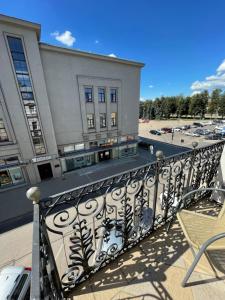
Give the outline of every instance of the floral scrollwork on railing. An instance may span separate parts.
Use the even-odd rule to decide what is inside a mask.
[[[185,206],[190,205],[195,198],[187,199],[185,203],[181,203],[183,195],[192,189],[213,186],[217,175],[221,155],[224,145],[224,141],[202,148],[195,149],[172,157],[163,158],[159,161],[90,184],[50,197],[45,201],[40,201],[44,224],[51,240],[57,239],[61,242],[60,247],[53,247],[53,253],[60,275],[63,292],[69,292],[76,286],[116,257],[138,243],[158,227],[171,220],[176,213],[178,205]]]

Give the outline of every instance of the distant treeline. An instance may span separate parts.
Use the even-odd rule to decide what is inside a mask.
[[[217,114],[223,118],[225,115],[225,92],[219,89],[214,89],[210,95],[207,90],[192,96],[185,96],[187,97],[181,95],[177,96],[171,96],[167,97],[163,96],[154,100],[148,100],[140,102],[139,118],[154,119],[168,119],[172,117],[178,117],[176,118],[192,116],[193,117],[199,117],[203,119],[206,113],[211,115]]]

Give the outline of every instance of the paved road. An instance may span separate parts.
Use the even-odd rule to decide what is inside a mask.
[[[44,181],[38,184],[41,190],[42,198],[55,194],[95,181],[141,166],[156,160],[155,153],[158,150],[162,150],[165,156],[174,155],[189,150],[189,148],[180,147],[178,146],[151,140],[147,140],[154,146],[154,154],[150,155],[149,151],[139,148],[137,157],[126,158],[118,160],[107,161],[93,166],[81,169],[65,174],[64,178],[60,178],[52,179],[48,181]],[[0,212],[0,232],[3,232],[21,225],[32,221],[32,203],[25,197],[26,190],[31,187],[27,185],[22,187],[0,193],[0,203],[1,207]]]

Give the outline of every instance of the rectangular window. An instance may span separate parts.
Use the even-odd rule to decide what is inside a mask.
[[[66,153],[75,151],[74,150],[74,145],[68,145],[64,147],[64,152]]]
[[[117,126],[117,114],[118,113],[114,112],[112,113],[111,114],[111,126],[113,127]]]
[[[25,100],[34,100],[33,92],[21,92],[22,99]]]
[[[122,142],[126,142],[127,140],[127,136],[121,136],[120,141]]]
[[[13,168],[9,169],[9,170],[13,183],[16,184],[24,182],[24,180],[22,172],[20,167],[16,167],[18,168]]]
[[[40,132],[40,126],[39,122],[37,118],[29,118],[28,121],[30,129],[30,131],[34,131],[39,130]]]
[[[98,142],[96,141],[91,141],[93,142],[89,142],[89,147],[92,148],[98,147]]]
[[[117,89],[115,88],[111,88],[110,91],[110,99],[111,103],[116,103],[117,101]]]
[[[37,113],[36,106],[34,105],[26,105],[25,108],[26,115],[29,117],[30,115],[31,117],[36,115]]]
[[[101,103],[105,103],[105,89],[103,88],[98,88],[98,101]]]
[[[83,150],[85,147],[84,143],[79,143],[81,144],[77,144],[76,143],[75,148],[76,151]]]
[[[4,142],[9,141],[7,133],[2,119],[0,119],[0,142]]]
[[[32,137],[35,149],[35,151],[37,155],[46,153],[44,143],[42,136],[38,137],[36,136],[34,136]]]
[[[0,173],[0,187],[3,186],[7,185],[12,184],[11,176],[10,175],[8,171],[9,170],[1,170]]]
[[[106,128],[106,114],[104,113],[100,113],[100,128]]]
[[[84,91],[85,93],[85,98],[86,102],[93,102],[93,96],[92,87],[85,87]]]
[[[134,136],[130,135],[127,136],[127,141],[129,141],[134,140]]]
[[[92,129],[95,128],[94,118],[94,114],[87,114],[87,121],[88,129]]]
[[[17,74],[17,78],[21,93],[22,92],[32,92],[32,88],[31,83],[29,76],[30,75],[22,74]]]
[[[109,140],[108,138],[108,143],[111,144],[116,144],[118,142],[117,138],[110,138]]]
[[[29,74],[23,46],[22,39],[14,37],[7,36],[8,44],[10,49],[11,55],[13,62],[17,80],[23,101],[25,110],[27,116],[32,116],[32,114],[36,114],[36,108],[34,102],[34,97],[32,87],[31,78]],[[33,142],[36,154],[42,154],[46,152],[42,135],[42,133],[38,119],[34,120],[29,118],[28,120],[31,132],[30,132],[33,139]],[[25,106],[30,104],[33,104],[33,110],[29,109]]]

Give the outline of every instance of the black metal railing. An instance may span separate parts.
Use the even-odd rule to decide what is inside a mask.
[[[171,220],[175,216],[178,206],[187,206],[197,200],[196,195],[189,198],[185,203],[181,203],[182,195],[193,189],[204,187],[213,187],[216,179],[219,164],[225,141],[202,148],[196,149],[165,159],[160,151],[157,154],[157,161],[153,163],[77,188],[64,192],[42,200],[34,205],[34,232],[33,257],[38,251],[40,258],[33,259],[33,273],[37,278],[32,281],[32,285],[39,285],[38,292],[43,296],[50,295],[55,299],[60,299],[82,282],[116,257],[134,246],[160,226]],[[38,299],[35,295],[30,294],[32,299]],[[33,287],[31,292],[38,290]]]

